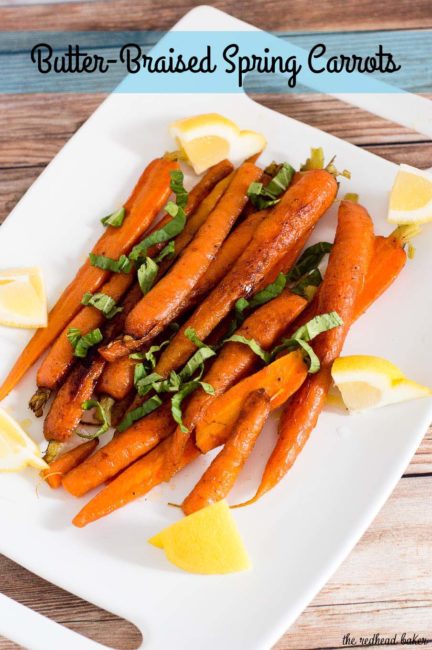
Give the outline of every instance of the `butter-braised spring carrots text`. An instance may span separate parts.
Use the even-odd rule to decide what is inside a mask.
[[[215,502],[225,498],[229,493],[238,477],[245,463],[252,451],[258,437],[262,430],[270,411],[270,401],[264,390],[258,390],[249,394],[244,403],[228,440],[221,451],[215,458],[191,492],[182,503],[183,514],[188,515]]]
[[[180,330],[163,353],[156,369],[163,376],[167,376],[170,371],[182,365],[194,351],[195,347],[184,335],[185,327],[192,327],[200,339],[204,340],[233,307],[237,299],[253,293],[262,279],[299,239],[312,228],[332,203],[336,195],[337,185],[333,176],[322,170],[306,172],[299,181],[287,191],[279,203],[257,228],[249,245],[225,277],[196,310],[192,316]]]
[[[330,255],[328,267],[320,291],[318,303],[318,311],[324,309],[337,311],[343,320],[343,325],[320,335],[313,347],[321,362],[321,368],[316,375],[309,376],[304,384],[285,408],[280,420],[278,440],[267,464],[257,493],[252,501],[256,500],[280,481],[292,465],[303,448],[318,420],[331,384],[331,364],[339,356],[348,331],[355,317],[356,303],[364,288],[368,271],[373,254],[374,242],[372,221],[364,208],[348,201],[344,201],[340,204],[335,242]]]
[[[170,171],[179,168],[177,164],[164,159],[156,159],[146,168],[126,218],[120,228],[108,227],[95,245],[92,252],[97,255],[102,255],[115,259],[129,252],[134,244],[139,240],[165,204],[170,194]],[[17,384],[27,371],[53,342],[80,309],[82,297],[85,292],[95,293],[109,277],[109,272],[93,266],[87,260],[81,268],[74,279],[65,290],[50,313],[47,327],[37,331],[20,356],[0,389],[0,400],[4,398]]]
[[[150,342],[172,320],[177,317],[200,278],[204,274],[247,202],[247,191],[251,183],[259,178],[262,172],[259,168],[250,163],[244,163],[238,170],[226,191],[212,212],[197,232],[192,242],[187,246],[182,255],[171,269],[134,308],[126,320],[126,332],[136,338],[144,337]]]
[[[70,471],[86,459],[94,451],[97,446],[99,441],[96,437],[95,439],[87,441],[65,452],[56,458],[50,465],[48,469],[42,471],[41,475],[51,488],[56,489],[60,487],[64,476]]]

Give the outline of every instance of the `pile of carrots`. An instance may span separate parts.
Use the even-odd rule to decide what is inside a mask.
[[[150,162],[120,212],[123,218],[108,222],[92,253],[52,309],[47,328],[38,330],[21,354],[0,390],[2,400],[47,350],[37,374],[37,390],[29,405],[39,417],[47,410],[44,425],[49,466],[42,474],[52,489],[62,487],[77,498],[96,488],[100,489],[72,520],[80,528],[127,504],[173,476],[200,455],[222,445],[222,449],[182,504],[186,515],[228,496],[273,409],[283,406],[277,441],[251,503],[273,488],[290,469],[316,425],[331,386],[331,364],[339,356],[352,323],[393,283],[405,264],[408,229],[401,227],[387,237],[375,236],[370,215],[355,199],[340,201],[334,243],[315,245],[301,254],[317,222],[336,200],[338,188],[334,166],[304,169],[292,175],[277,196],[269,191],[282,166],[274,164],[264,171],[251,159],[235,169],[227,159],[209,169],[188,194],[184,191],[179,165],[170,155]],[[98,449],[98,444],[112,424],[116,430],[111,440]],[[77,434],[86,440],[62,452],[62,444],[77,440]],[[318,267],[327,251],[329,256],[324,278]],[[261,192],[260,208],[251,187]],[[156,219],[165,205],[165,215]],[[166,206],[173,191],[175,199]]]

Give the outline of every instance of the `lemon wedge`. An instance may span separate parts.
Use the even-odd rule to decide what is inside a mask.
[[[29,465],[41,469],[45,469],[49,466],[41,457],[40,449],[19,425],[4,409],[0,409],[0,471],[18,471]]]
[[[224,574],[246,570],[251,566],[246,550],[229,507],[225,501],[220,501],[188,516],[168,527],[149,540],[150,544],[164,550],[167,558],[176,566],[191,573],[208,574]]]
[[[390,198],[388,217],[389,222],[401,225],[415,223],[424,223],[432,220],[432,174],[406,165],[400,165],[391,193]]]
[[[196,174],[201,174],[210,167],[227,158],[236,163],[262,151],[266,145],[266,140],[263,135],[252,131],[241,131],[235,123],[221,115],[214,113],[199,115],[177,121],[170,125],[170,134],[176,141],[177,145],[193,168]]]
[[[44,285],[41,270],[36,267],[32,268],[20,268],[0,271],[0,325],[5,325],[10,327],[29,328],[47,327],[47,306]]]
[[[332,367],[332,377],[341,394],[345,406],[351,411],[360,411],[409,400],[425,397],[432,395],[432,390],[406,378],[400,369],[392,363],[380,357],[361,355],[353,355],[336,359]]]

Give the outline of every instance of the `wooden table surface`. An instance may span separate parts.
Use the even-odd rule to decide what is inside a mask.
[[[390,499],[342,566],[276,646],[277,650],[313,650],[343,648],[343,636],[348,633],[355,637],[407,633],[432,638],[432,431],[429,431]],[[0,223],[50,160],[103,99],[102,95],[70,95],[28,96],[0,96]],[[263,28],[287,31],[318,31],[432,28],[431,0],[362,0],[321,0],[317,2],[273,0],[264,3],[253,0],[222,0],[214,5]],[[273,108],[343,138],[397,163],[407,163],[420,167],[432,167],[432,143],[421,136],[332,99],[318,96],[261,96],[256,99]],[[186,0],[160,0],[157,5],[150,0],[105,0],[107,1],[53,5],[0,6],[0,25],[2,30],[132,30],[168,28],[196,3]],[[73,629],[115,648],[123,649],[136,648],[140,642],[140,635],[132,625],[66,593],[0,556],[0,591],[30,606]],[[11,650],[18,646],[0,637],[0,650]]]

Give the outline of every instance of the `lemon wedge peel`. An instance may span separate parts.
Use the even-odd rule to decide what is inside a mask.
[[[388,215],[388,221],[399,225],[415,223],[424,223],[432,221],[432,173],[402,164],[400,166],[393,185],[390,196]]]
[[[253,131],[245,130],[240,130],[236,124],[224,116],[214,113],[195,116],[179,120],[170,125],[170,134],[174,139],[181,154],[193,168],[196,174],[201,174],[210,167],[227,158],[234,162],[238,162],[262,151],[265,147],[267,142],[263,135]]]
[[[224,574],[242,571],[249,569],[251,564],[231,511],[226,501],[220,501],[192,514],[169,526],[147,541],[157,548],[163,549],[168,560],[178,567],[190,573],[203,574]]]
[[[336,359],[332,367],[332,375],[335,385],[340,391],[343,402],[350,412],[357,412],[419,398],[432,396],[431,389],[407,378],[397,366],[385,359],[379,357],[364,355],[353,355]]]
[[[4,409],[0,409],[0,471],[7,471],[14,472],[19,471],[27,466],[31,466],[40,469],[47,469],[49,465],[42,459],[40,449],[36,444],[20,426]]]
[[[37,267],[19,268],[0,271],[0,325],[11,327],[30,329],[43,327],[47,327],[47,307],[45,289],[41,270]]]

